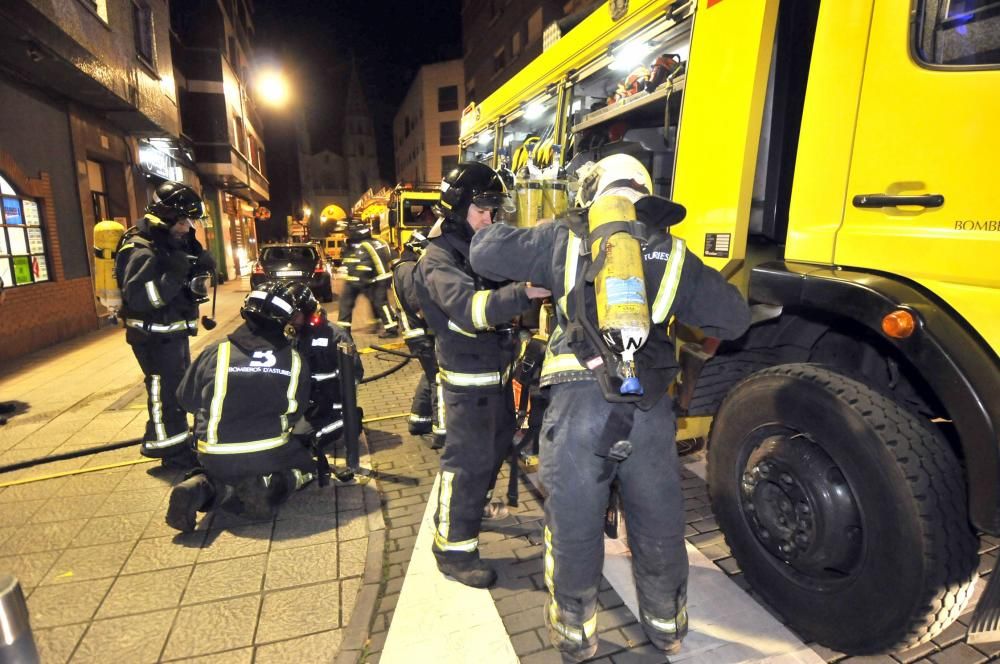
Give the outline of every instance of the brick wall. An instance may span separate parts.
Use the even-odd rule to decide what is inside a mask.
[[[97,328],[98,324],[92,279],[88,278],[66,280],[56,225],[56,214],[49,175],[43,172],[36,178],[27,177],[10,155],[0,149],[0,170],[20,194],[38,199],[41,209],[48,252],[50,281],[6,290],[5,302],[0,307],[0,362],[14,358]]]

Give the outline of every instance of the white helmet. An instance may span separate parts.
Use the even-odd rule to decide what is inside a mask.
[[[591,205],[599,196],[611,194],[624,196],[630,199],[633,203],[641,197],[651,195],[653,190],[651,177],[646,169],[638,159],[626,154],[616,154],[604,158],[596,163],[588,162],[579,168],[577,172],[580,182],[575,202],[577,207],[585,207]]]

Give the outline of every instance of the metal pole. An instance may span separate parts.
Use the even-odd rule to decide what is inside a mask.
[[[0,578],[0,664],[38,664],[40,660],[30,627],[28,610],[22,589],[19,582],[14,576],[7,575]]]
[[[346,459],[347,469],[351,476],[345,479],[339,473],[337,478],[346,481],[351,479],[360,466],[359,455],[359,438],[361,431],[361,424],[357,406],[357,382],[355,378],[355,360],[357,356],[356,346],[352,342],[343,341],[338,344],[338,362],[341,385],[341,391],[344,422],[344,439],[346,450]]]

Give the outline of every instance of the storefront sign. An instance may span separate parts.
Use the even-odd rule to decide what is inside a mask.
[[[156,147],[146,143],[140,143],[139,148],[139,160],[141,168],[151,174],[173,181],[181,181],[183,177],[181,169],[176,161],[167,154]]]

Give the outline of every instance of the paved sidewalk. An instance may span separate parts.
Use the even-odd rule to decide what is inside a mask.
[[[180,535],[163,523],[169,491],[180,475],[149,462],[133,446],[0,474],[0,484],[112,464],[126,464],[116,468],[0,487],[0,571],[18,576],[26,594],[35,638],[44,662],[140,662],[179,661],[244,662],[333,661],[362,585],[368,547],[369,513],[381,517],[373,487],[351,485],[311,486],[295,495],[272,520],[254,522],[223,513],[203,518],[194,534]],[[109,327],[22,359],[0,372],[0,398],[17,402],[20,411],[0,431],[0,465],[142,436],[146,415],[141,373],[119,329]],[[220,286],[216,329],[192,339],[193,353],[224,336],[240,322],[238,310],[248,289],[245,280]]]
[[[429,551],[422,529],[434,507],[429,505],[438,469],[439,452],[429,449],[425,440],[407,434],[405,421],[397,420],[368,427],[373,463],[376,467],[387,530],[383,585],[363,660],[367,664],[424,661],[410,656],[437,642],[434,661],[443,664],[471,662],[478,664],[517,661],[527,664],[556,664],[564,660],[550,645],[541,614],[546,595],[543,577],[541,495],[526,481],[521,481],[521,506],[511,509],[512,517],[483,531],[480,539],[482,556],[498,568],[499,582],[489,593],[495,613],[502,619],[503,633],[483,631],[479,645],[472,644],[455,630],[458,621],[476,631],[493,620],[481,606],[481,600],[440,585],[440,578],[427,583]],[[981,579],[969,611],[931,642],[887,656],[850,658],[816,644],[803,643],[749,588],[726,545],[709,506],[703,453],[682,458],[682,483],[685,499],[688,548],[692,566],[691,585],[692,633],[681,653],[670,661],[725,663],[750,662],[838,662],[857,664],[907,662],[953,664],[1000,660],[1000,645],[972,647],[964,643],[964,633],[974,604],[986,581]],[[634,588],[619,565],[629,565],[626,548],[619,542],[607,540],[605,578],[599,597],[599,649],[594,661],[601,664],[660,663],[667,661],[663,654],[651,648],[634,616]],[[420,372],[412,367],[398,374],[392,393],[407,400]],[[992,569],[1000,541],[987,536],[981,546],[981,573]],[[461,600],[479,608],[470,616],[454,605]],[[506,492],[506,475],[498,483],[498,493]],[[422,580],[411,583],[410,574]],[[361,400],[372,403],[372,394]]]

